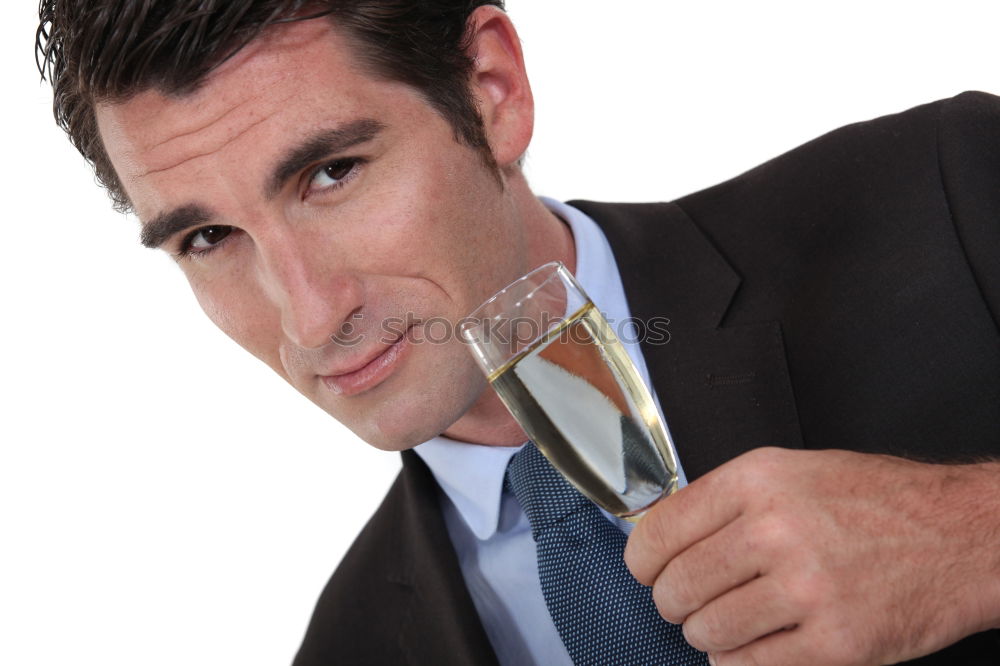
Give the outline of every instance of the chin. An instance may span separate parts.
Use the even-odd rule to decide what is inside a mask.
[[[403,415],[396,414],[391,418],[382,418],[375,422],[366,423],[357,428],[351,428],[359,437],[375,448],[387,451],[401,451],[410,449],[440,434],[447,428],[447,424],[440,428],[438,423],[431,424],[419,423],[423,419],[407,418]]]
[[[329,396],[321,394],[309,396],[312,401],[370,445],[378,449],[388,451],[401,451],[410,449],[445,432],[471,408],[487,385],[481,372],[465,349],[459,349],[460,353],[451,355],[439,354],[426,363],[415,363],[419,358],[415,353],[402,371],[371,392],[342,400],[329,401]],[[433,381],[427,381],[428,376],[434,377]]]
[[[361,409],[352,409],[350,413],[338,412],[328,409],[324,409],[368,444],[378,449],[388,451],[403,451],[414,447],[440,434],[464,412],[462,404],[449,408],[454,403],[441,395],[432,401],[425,393],[418,402],[400,397],[381,401]]]
[[[412,448],[443,433],[467,412],[485,387],[483,379],[477,368],[473,368],[474,372],[465,377],[452,375],[442,388],[427,386],[415,401],[412,393],[405,399],[386,402],[362,415],[357,423],[344,423],[362,439],[376,448],[388,451],[400,451]]]

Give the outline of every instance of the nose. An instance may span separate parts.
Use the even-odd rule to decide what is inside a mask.
[[[259,265],[260,278],[269,297],[279,307],[283,334],[294,344],[303,349],[316,349],[324,346],[341,333],[353,314],[360,311],[364,301],[364,291],[357,275],[344,270],[343,264],[320,244],[304,242],[300,243],[288,241],[275,243],[262,252],[263,258]]]

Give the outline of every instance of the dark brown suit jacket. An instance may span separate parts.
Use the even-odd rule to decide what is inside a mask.
[[[642,349],[690,481],[745,451],[767,444],[795,448],[840,448],[942,461],[1000,457],[1000,98],[970,92],[957,97],[837,130],[725,183],[669,204],[619,205],[573,202],[602,226],[618,262],[632,314],[637,318],[669,317],[670,342]],[[346,556],[322,594],[295,666],[338,664],[494,664],[495,658],[467,591],[439,509],[436,483],[420,459],[404,452],[404,468],[384,502]],[[1000,665],[1000,631],[978,634],[915,664]]]

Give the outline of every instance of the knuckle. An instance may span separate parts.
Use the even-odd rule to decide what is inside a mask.
[[[778,512],[770,512],[760,517],[756,522],[752,531],[752,547],[767,553],[777,553],[786,552],[798,545],[798,537],[795,528],[790,519]]]
[[[686,640],[694,647],[703,651],[710,652],[724,650],[734,647],[730,642],[733,635],[733,629],[731,621],[724,616],[709,609],[690,616],[684,623],[682,628]]]
[[[639,524],[636,530],[640,540],[646,547],[656,551],[664,551],[668,546],[671,533],[668,526],[670,521],[664,519],[662,510],[657,512],[658,506],[654,506]]]
[[[783,588],[785,598],[793,610],[800,616],[810,615],[822,607],[826,600],[830,600],[836,596],[831,582],[818,571],[807,575],[793,577],[785,582]]]
[[[663,552],[662,537],[662,530],[652,516],[647,516],[631,535],[628,540],[624,553],[624,560],[627,567],[638,582],[646,586],[653,585],[657,577],[661,573],[659,569],[660,563],[656,554]]]
[[[701,626],[694,619],[690,619],[682,624],[682,632],[685,639],[690,645],[698,650],[709,652],[713,650],[707,645],[703,639],[703,631]]]
[[[663,571],[664,585],[675,605],[687,615],[699,605],[700,597],[697,591],[695,582],[696,578],[687,571],[684,557],[673,559]]]
[[[772,491],[781,473],[788,451],[777,447],[762,447],[748,451],[724,466],[727,486],[748,493],[766,495]]]
[[[661,576],[653,587],[653,601],[660,615],[668,621],[673,623],[678,624],[684,621],[688,614],[683,605],[679,602],[675,593],[670,587],[664,576]]]
[[[781,447],[767,446],[752,449],[744,455],[752,465],[760,467],[766,467],[781,463],[789,452]]]

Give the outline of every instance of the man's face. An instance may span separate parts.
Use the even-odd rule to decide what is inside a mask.
[[[466,348],[448,329],[494,291],[524,271],[525,241],[505,191],[479,154],[456,141],[451,127],[411,87],[374,78],[356,66],[346,40],[320,19],[273,29],[219,68],[196,93],[178,98],[147,91],[121,104],[99,106],[98,119],[104,144],[151,241],[176,256],[202,308],[222,330],[358,435],[382,449],[405,449],[443,431],[477,399],[485,385]]]

